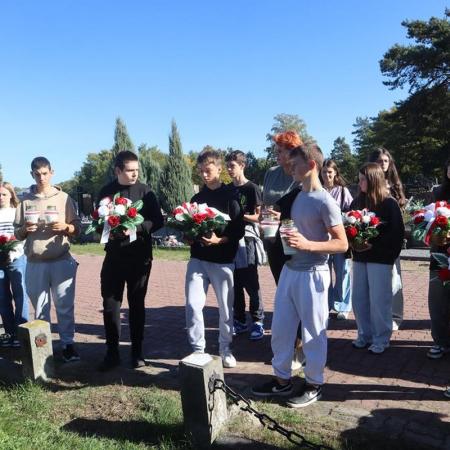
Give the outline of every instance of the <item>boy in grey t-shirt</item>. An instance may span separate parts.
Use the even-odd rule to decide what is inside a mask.
[[[289,246],[296,249],[296,253],[283,268],[277,288],[272,326],[272,350],[274,355],[272,362],[275,378],[269,382],[252,389],[254,394],[260,396],[287,395],[292,394],[291,365],[294,343],[298,325],[301,319],[303,349],[306,359],[306,366],[304,370],[306,382],[299,394],[288,400],[287,405],[294,408],[307,406],[320,398],[327,352],[328,290],[330,277],[327,261],[329,253],[341,253],[347,251],[348,245],[338,205],[328,193],[323,189],[318,176],[323,163],[323,155],[317,144],[304,144],[291,150],[291,155],[295,180],[302,183],[302,191],[297,195],[291,210],[291,216],[298,230],[291,232],[283,238]]]

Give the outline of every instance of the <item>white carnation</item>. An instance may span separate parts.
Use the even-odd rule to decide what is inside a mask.
[[[125,205],[119,204],[114,206],[114,212],[115,214],[120,216],[125,215],[126,211],[126,209]]]
[[[111,199],[110,197],[106,197],[104,198],[99,202],[99,206],[105,206],[111,203]]]
[[[450,217],[450,209],[446,207],[439,207],[438,209],[437,207],[436,213],[437,215],[441,215],[447,217],[447,218]]]
[[[368,215],[364,215],[362,218],[362,223],[367,224],[369,224],[371,220],[371,217]]]
[[[352,225],[354,225],[357,221],[356,217],[352,216],[348,216],[347,218],[347,222]]]
[[[98,209],[99,218],[100,217],[104,217],[109,215],[110,211],[110,210],[107,205],[101,205]]]

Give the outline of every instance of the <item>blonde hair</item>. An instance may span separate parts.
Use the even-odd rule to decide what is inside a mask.
[[[11,195],[10,206],[16,208],[19,204],[20,202],[15,192],[14,188],[12,184],[7,182],[0,182],[0,188],[2,188],[2,187],[6,189],[10,192]]]

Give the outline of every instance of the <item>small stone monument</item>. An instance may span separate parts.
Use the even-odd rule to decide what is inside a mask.
[[[228,418],[225,393],[221,389],[210,393],[210,380],[212,376],[223,380],[223,371],[221,358],[207,354],[193,353],[180,361],[179,367],[179,371],[181,386],[181,396],[184,421],[186,430],[191,436],[194,443],[197,448],[209,448],[218,435],[223,425]]]
[[[54,371],[52,341],[50,326],[48,322],[41,320],[35,320],[18,326],[18,337],[21,345],[23,373],[24,378],[29,378],[33,380],[46,380],[54,375]]]

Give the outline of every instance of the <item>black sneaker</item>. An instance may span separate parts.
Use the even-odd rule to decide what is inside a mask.
[[[81,360],[79,355],[75,349],[73,344],[69,344],[62,350],[62,355],[64,362],[73,362]]]
[[[6,333],[0,335],[0,347],[4,348],[8,348],[12,346],[11,344],[12,340],[12,336],[10,334]]]
[[[101,372],[106,372],[115,368],[119,366],[120,364],[120,356],[118,350],[114,351],[108,350],[102,362],[98,367],[97,370]]]
[[[259,386],[253,387],[251,390],[254,395],[263,397],[276,396],[281,396],[290,395],[292,392],[293,386],[291,381],[284,385],[280,384],[274,377],[270,382],[265,383]]]
[[[287,401],[287,406],[294,408],[298,408],[305,407],[320,399],[322,394],[321,386],[314,386],[310,384],[306,383],[303,388],[300,392],[299,395],[291,398]]]
[[[147,366],[146,365],[146,363],[142,355],[133,355],[132,358],[131,363],[132,361],[132,368],[136,369]]]

